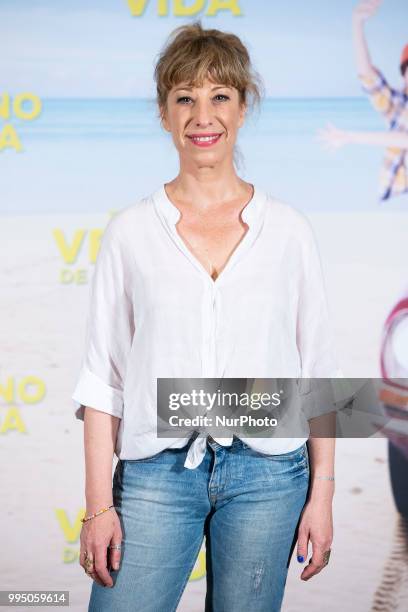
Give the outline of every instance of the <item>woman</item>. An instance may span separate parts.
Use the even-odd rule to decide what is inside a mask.
[[[387,82],[383,74],[372,64],[364,34],[364,22],[376,12],[382,0],[365,0],[357,5],[353,14],[353,37],[357,64],[358,76],[362,84],[364,92],[368,95],[373,106],[385,119],[389,128],[388,132],[372,132],[350,131],[341,130],[330,124],[326,129],[319,132],[319,137],[326,145],[336,148],[348,144],[365,144],[373,146],[381,146],[386,148],[385,154],[380,176],[380,200],[384,201],[392,197],[403,194],[408,193],[408,163],[407,159],[408,141],[408,44],[404,47],[400,60],[400,71],[404,82],[402,90],[393,89]]]
[[[252,68],[247,50],[237,36],[217,30],[204,30],[199,22],[176,28],[156,64],[157,101],[162,125],[171,135],[180,157],[179,175],[139,202],[117,213],[105,228],[93,278],[85,357],[73,398],[85,427],[86,514],[81,536],[80,563],[93,580],[89,610],[135,610],[169,612],[176,609],[206,536],[207,611],[280,611],[291,553],[298,534],[298,562],[307,560],[309,540],[314,553],[300,576],[306,581],[327,565],[332,537],[334,441],[331,437],[310,439],[308,454],[307,436],[278,438],[197,436],[197,430],[184,438],[157,436],[156,382],[159,378],[326,377],[339,375],[329,333],[328,314],[318,252],[310,224],[301,213],[238,177],[233,164],[234,147],[250,101],[260,98],[258,78]],[[112,462],[114,450],[118,457],[112,488]],[[332,422],[332,413],[319,418]]]

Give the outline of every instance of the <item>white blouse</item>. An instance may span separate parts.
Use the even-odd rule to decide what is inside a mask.
[[[123,209],[110,219],[103,234],[92,280],[83,360],[73,396],[76,418],[84,420],[84,407],[88,406],[120,418],[115,451],[119,459],[139,459],[151,456],[166,448],[179,448],[186,445],[190,437],[174,438],[157,438],[157,378],[243,378],[336,377],[341,375],[334,352],[319,254],[311,226],[304,214],[254,186],[254,195],[242,212],[242,218],[249,228],[215,281],[187,247],[175,228],[181,213],[168,197],[163,186],[147,197]],[[240,438],[255,450],[268,454],[279,454],[296,449],[307,440],[307,436],[299,438]],[[199,436],[191,443],[184,466],[193,469],[201,463],[206,450],[206,436]],[[213,438],[222,445],[231,445],[233,438]]]

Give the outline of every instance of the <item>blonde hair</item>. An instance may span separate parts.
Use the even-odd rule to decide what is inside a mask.
[[[191,86],[202,86],[204,79],[208,76],[215,82],[224,84],[237,89],[239,94],[240,103],[252,107],[259,106],[263,93],[263,83],[258,73],[253,69],[247,48],[235,34],[214,29],[204,29],[199,19],[191,24],[179,26],[171,32],[160,54],[154,70],[154,78],[156,83],[157,103],[159,109],[165,109],[169,92],[174,85],[185,82]]]

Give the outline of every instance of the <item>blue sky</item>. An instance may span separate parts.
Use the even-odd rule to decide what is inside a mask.
[[[93,97],[150,96],[154,95],[153,72],[154,59],[172,29],[192,19],[169,16],[160,18],[157,14],[157,0],[149,0],[143,17],[132,17],[125,0],[2,0],[0,4],[0,38],[3,44],[0,59],[0,93],[7,91],[13,95],[22,91],[31,91],[43,97]],[[354,67],[351,37],[351,14],[355,0],[237,0],[244,15],[235,18],[225,11],[214,17],[200,16],[204,25],[232,31],[239,35],[248,46],[255,66],[262,75],[268,96],[359,96],[360,90]],[[391,83],[397,86],[401,83],[398,68],[401,49],[408,40],[408,4],[406,0],[384,0],[377,14],[367,25],[366,31],[373,60],[386,74]],[[194,0],[185,0],[187,6]]]

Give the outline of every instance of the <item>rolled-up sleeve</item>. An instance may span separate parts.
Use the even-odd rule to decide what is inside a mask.
[[[297,342],[301,363],[301,372],[300,391],[302,409],[307,420],[336,410],[335,389],[330,379],[345,377],[339,365],[334,345],[334,339],[330,321],[328,305],[320,255],[313,230],[308,219],[304,216],[300,240],[302,247],[302,261],[298,304],[297,325]]]
[[[375,67],[372,75],[358,75],[363,91],[368,97],[374,109],[378,112],[383,115],[386,120],[390,123],[395,110],[395,98],[396,92],[388,83],[380,70]]]
[[[125,248],[114,216],[108,223],[103,233],[92,279],[86,325],[85,346],[82,362],[72,399],[74,403],[76,419],[84,420],[84,410],[86,406],[122,418],[123,414],[123,393],[128,359],[130,352],[134,330],[134,322],[132,302],[129,290],[130,284],[126,265]]]
[[[302,377],[307,378],[332,378],[342,376],[334,346],[334,341],[332,329],[329,317],[329,312],[319,250],[310,222],[305,217],[302,226],[301,239],[302,265],[300,280],[297,319],[297,344],[300,356]]]

